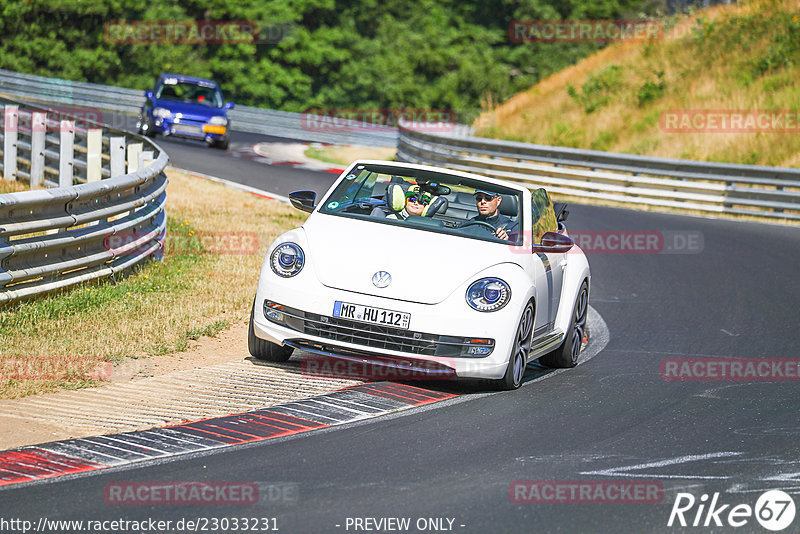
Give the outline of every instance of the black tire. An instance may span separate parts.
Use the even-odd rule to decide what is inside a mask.
[[[254,330],[254,319],[255,301],[251,312],[248,335],[248,348],[251,355],[257,359],[272,362],[286,362],[291,356],[294,348],[287,346],[281,346],[257,337]]]
[[[545,355],[539,359],[541,363],[549,367],[558,368],[571,368],[576,366],[581,349],[584,337],[587,333],[587,326],[586,322],[588,306],[588,283],[584,281],[579,291],[575,304],[569,329],[565,338],[561,345],[556,349]]]
[[[515,341],[510,354],[507,368],[503,378],[497,381],[500,389],[505,390],[514,390],[519,388],[522,382],[526,366],[526,360],[531,348],[531,344],[533,331],[534,313],[533,303],[529,302],[523,312],[515,334]]]
[[[151,138],[155,137],[156,133],[153,128],[153,126],[149,118],[144,111],[141,111],[139,116],[138,123],[138,133],[147,137]]]
[[[216,142],[214,145],[214,147],[219,149],[226,150],[229,148],[229,138],[227,138],[222,141]]]

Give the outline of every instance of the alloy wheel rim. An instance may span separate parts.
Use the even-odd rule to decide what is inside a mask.
[[[572,339],[571,358],[573,363],[577,363],[586,330],[586,323],[588,303],[588,291],[584,288],[580,294],[576,305]]]
[[[515,345],[514,356],[514,362],[513,377],[515,385],[520,384],[524,375],[525,367],[525,361],[530,350],[531,346],[531,337],[533,322],[533,314],[529,305],[523,314],[518,327],[517,337]]]

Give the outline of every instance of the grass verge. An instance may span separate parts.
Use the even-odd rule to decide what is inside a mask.
[[[353,161],[359,159],[388,160],[394,160],[396,153],[396,148],[392,147],[339,146],[311,146],[304,151],[307,157],[319,160],[328,163],[345,166],[349,165]]]
[[[0,194],[10,193],[24,191],[29,189],[28,185],[18,181],[5,181],[0,175]]]
[[[294,209],[169,169],[168,204],[168,234],[163,262],[151,262],[115,283],[107,281],[85,284],[64,292],[0,308],[0,398],[13,398],[65,388],[77,388],[95,385],[106,377],[109,362],[113,364],[123,360],[184,351],[195,338],[216,334],[233,323],[247,318],[263,257],[270,242],[284,231],[302,224],[305,216]]]

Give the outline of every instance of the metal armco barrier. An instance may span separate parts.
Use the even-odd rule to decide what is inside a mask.
[[[378,127],[363,132],[363,124],[354,124],[350,132],[345,121],[342,131],[326,131],[311,124],[315,120],[306,114],[239,106],[230,112],[232,130],[327,143],[398,147],[398,158],[406,161],[439,165],[526,183],[534,187],[544,186],[553,193],[639,205],[679,208],[711,213],[743,214],[768,219],[800,220],[800,170],[796,169],[689,161],[520,143],[470,136],[468,127],[458,124],[451,133],[437,133]],[[142,91],[28,75],[0,70],[0,93],[18,94],[44,102],[137,114],[144,100]],[[78,178],[84,177],[85,159],[77,158],[75,165]],[[103,156],[101,173],[104,178],[110,174],[109,162]],[[44,165],[46,177],[54,175],[53,168]],[[45,150],[46,160],[55,158]],[[27,145],[21,144],[22,150],[28,150]]]
[[[305,141],[338,144],[373,146],[397,146],[397,128],[385,126],[367,127],[361,122],[337,120],[335,125],[318,124],[313,114],[296,113],[238,105],[228,113],[231,131],[255,133]],[[145,102],[144,91],[23,74],[0,69],[0,93],[53,105],[84,107],[136,116]]]
[[[642,205],[679,208],[705,212],[747,215],[772,219],[800,220],[800,169],[781,168],[660,158],[522,143],[469,136],[457,137],[434,133],[424,133],[401,128],[398,144],[398,159],[409,162],[436,165],[528,184],[532,187],[545,187],[553,193]]]
[[[0,165],[5,180],[23,179],[36,188],[44,184],[56,187],[0,195],[0,304],[75,285],[85,281],[112,276],[147,259],[160,256],[166,228],[165,208],[167,179],[164,170],[168,162],[168,155],[149,139],[112,129],[113,136],[103,135],[99,124],[90,124],[88,129],[82,130],[62,114],[57,121],[50,118],[56,112],[5,99],[3,103]]]

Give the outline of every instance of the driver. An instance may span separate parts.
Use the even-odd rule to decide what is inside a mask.
[[[504,240],[509,240],[509,234],[516,230],[517,224],[508,217],[498,212],[502,200],[501,196],[496,193],[483,190],[476,190],[474,196],[479,214],[469,220],[484,222],[489,224],[496,230],[492,235]]]

